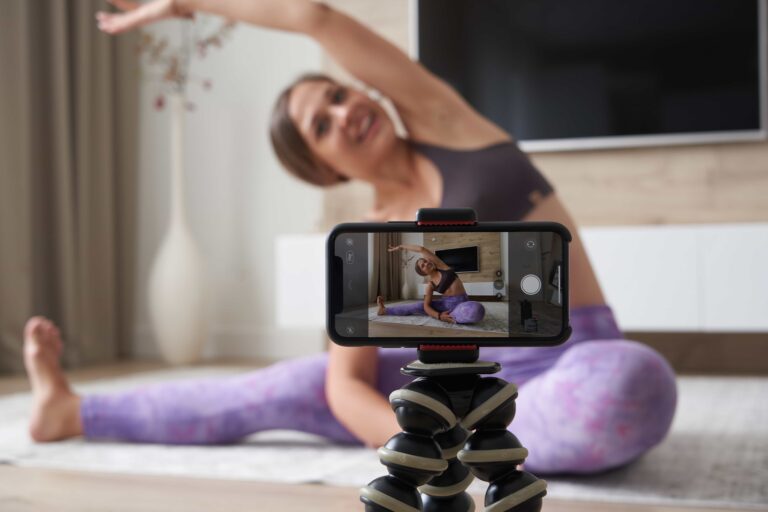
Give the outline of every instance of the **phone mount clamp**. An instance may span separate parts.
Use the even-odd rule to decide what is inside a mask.
[[[402,373],[413,376],[415,380],[392,393],[389,398],[402,432],[392,437],[378,452],[381,463],[387,467],[388,475],[375,479],[360,490],[360,499],[365,505],[366,512],[475,512],[474,500],[466,491],[475,477],[490,483],[485,498],[485,512],[537,512],[541,510],[543,498],[546,494],[546,482],[527,472],[518,469],[529,453],[507,428],[515,417],[517,390],[515,385],[494,377],[480,377],[498,372],[501,367],[499,363],[478,361],[479,349],[477,345],[428,344],[419,346],[417,359],[401,369]],[[476,213],[471,209],[437,209],[419,209],[416,222],[418,226],[476,225]]]

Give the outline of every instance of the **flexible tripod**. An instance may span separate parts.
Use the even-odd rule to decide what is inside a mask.
[[[515,419],[517,391],[516,385],[494,377],[480,377],[499,372],[499,363],[478,361],[479,351],[477,345],[443,345],[423,344],[418,351],[418,358],[400,370],[416,379],[390,395],[390,402],[402,431],[392,437],[378,452],[381,461],[387,468],[389,475],[377,478],[360,490],[360,498],[367,512],[475,512],[474,501],[466,491],[475,476],[490,483],[485,498],[485,512],[539,512],[546,492],[546,482],[527,472],[518,470],[528,455],[528,451],[506,427]],[[417,225],[476,225],[476,215],[473,209],[420,209],[417,216]]]
[[[403,432],[395,435],[378,452],[381,461],[387,468],[389,475],[375,479],[359,492],[367,512],[415,512],[419,511],[471,512],[475,510],[473,499],[465,492],[475,476],[490,483],[485,498],[485,512],[539,512],[546,492],[546,482],[527,472],[518,470],[517,466],[523,463],[529,452],[507,428],[515,417],[517,390],[515,385],[498,378],[480,376],[495,373],[501,368],[498,363],[477,361],[479,351],[476,346],[447,346],[423,345],[419,351],[419,360],[408,364],[400,371],[417,379],[390,394],[390,402]]]

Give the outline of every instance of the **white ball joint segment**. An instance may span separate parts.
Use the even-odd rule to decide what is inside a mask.
[[[400,371],[417,379],[390,394],[390,402],[402,431],[393,437],[377,452],[389,474],[374,480],[360,490],[360,499],[365,505],[365,512],[475,512],[474,501],[466,491],[475,477],[490,483],[485,498],[485,512],[540,512],[547,484],[529,472],[518,470],[529,452],[507,428],[514,418],[516,410],[517,387],[499,378],[480,376],[496,373],[500,368],[499,363],[478,361],[479,350],[476,345],[451,346],[423,345],[418,352],[419,360],[408,364]],[[456,210],[422,209],[417,218],[417,225],[453,223],[467,225],[476,223],[476,215],[472,209]]]

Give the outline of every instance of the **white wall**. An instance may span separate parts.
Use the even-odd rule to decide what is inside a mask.
[[[402,278],[408,285],[408,295],[403,299],[423,299],[423,294],[419,286],[425,282],[425,278],[419,275],[415,270],[415,263],[419,256],[414,253],[405,253],[401,252],[401,258],[403,254],[406,259],[411,256],[415,256],[402,271]],[[420,233],[402,233],[402,244],[408,244],[424,246],[424,234]]]
[[[192,74],[213,80],[212,90],[205,92],[193,85],[189,96],[197,108],[187,116],[185,151],[186,189],[190,224],[206,260],[210,289],[210,337],[206,352],[208,356],[255,356],[271,358],[288,356],[323,348],[320,331],[315,342],[296,345],[286,340],[286,331],[277,327],[275,307],[275,237],[283,233],[303,233],[317,231],[322,207],[321,191],[298,182],[283,171],[273,155],[268,137],[269,114],[279,91],[303,72],[321,69],[320,48],[304,37],[238,25],[222,49],[213,49],[204,60],[193,61]],[[159,87],[147,81],[141,89],[138,263],[137,311],[134,348],[138,356],[153,356],[157,354],[149,327],[146,299],[146,281],[154,254],[163,235],[168,219],[169,167],[169,120],[167,111],[155,112],[152,105]],[[178,22],[165,22],[152,29],[161,34],[178,34]]]

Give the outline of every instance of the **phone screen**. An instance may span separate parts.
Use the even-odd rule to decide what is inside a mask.
[[[536,345],[536,340],[560,342],[568,326],[567,303],[567,246],[560,231],[496,231],[490,230],[467,230],[361,232],[341,231],[333,233],[329,248],[333,255],[328,278],[333,282],[329,326],[336,338],[389,340],[393,346],[396,339],[420,340],[451,339],[483,340],[484,345],[507,345],[510,338],[529,341],[519,345]]]

